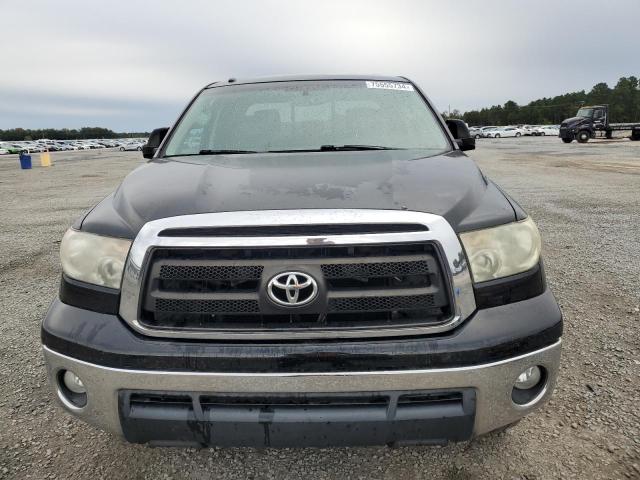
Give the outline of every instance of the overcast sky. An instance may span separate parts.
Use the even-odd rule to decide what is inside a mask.
[[[540,97],[591,88],[599,80],[614,84],[620,76],[640,75],[640,55],[638,51],[640,0],[497,0],[417,1],[281,0],[180,1],[0,0],[0,128],[23,128],[102,126],[119,131],[147,130],[172,123],[187,101],[204,85],[218,79],[298,73],[375,73],[407,76],[422,86],[440,110],[455,109],[466,110],[514,100],[521,104]]]

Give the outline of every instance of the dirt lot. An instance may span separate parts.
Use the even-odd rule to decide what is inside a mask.
[[[564,145],[556,138],[479,140],[477,150],[471,153],[486,173],[512,194],[534,216],[543,234],[548,277],[565,315],[564,353],[559,384],[552,402],[507,432],[441,448],[433,447],[301,450],[204,449],[157,449],[125,444],[61,412],[47,384],[39,340],[39,323],[57,290],[60,272],[57,253],[61,236],[72,220],[111,191],[125,174],[143,161],[139,152],[94,151],[52,154],[54,167],[20,171],[16,155],[0,157],[0,313],[0,478],[106,478],[110,479],[263,478],[397,478],[452,479],[640,478],[640,208],[640,142],[619,141]]]

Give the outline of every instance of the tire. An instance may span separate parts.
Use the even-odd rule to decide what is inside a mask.
[[[543,136],[547,135],[543,132],[542,132],[537,135]]]
[[[123,151],[125,150],[124,147],[119,147],[121,148],[118,150]]]
[[[579,143],[587,143],[591,137],[590,133],[586,130],[581,130],[576,136],[576,138]]]
[[[612,131],[606,131],[605,137],[607,138],[605,139],[612,139],[613,137]]]
[[[478,134],[476,134],[474,138],[476,139],[480,139],[482,137]]]
[[[137,151],[141,151],[142,149],[142,147],[137,147]]]
[[[562,138],[562,140],[563,142],[569,144],[567,143],[571,143],[573,139],[569,138]]]
[[[500,134],[496,133],[498,134],[495,134],[494,138],[500,138],[501,137]]]
[[[518,137],[522,136],[521,135],[521,133],[520,132],[516,132],[515,136]]]

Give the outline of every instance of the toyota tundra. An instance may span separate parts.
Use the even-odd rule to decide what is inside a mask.
[[[154,130],[142,153],[150,160],[129,174],[115,191],[69,227],[60,244],[62,274],[60,290],[42,323],[41,338],[51,383],[62,406],[73,415],[135,443],[202,446],[310,446],[436,444],[464,440],[507,427],[547,402],[555,386],[560,359],[562,315],[545,279],[538,228],[521,207],[485,175],[463,151],[476,147],[463,121],[444,121],[418,85],[403,77],[354,76],[303,76],[247,80],[231,79],[206,85],[192,100],[172,128]]]

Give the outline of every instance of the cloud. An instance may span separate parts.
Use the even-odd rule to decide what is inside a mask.
[[[463,110],[513,100],[520,103],[573,90],[588,89],[599,81],[615,82],[620,75],[638,75],[636,22],[640,15],[640,1],[618,0],[604,8],[600,0],[538,0],[534,3],[491,0],[460,0],[455,3],[419,0],[373,1],[326,0],[319,2],[289,0],[146,2],[114,0],[103,2],[34,0],[29,2],[3,2],[3,24],[0,48],[0,128],[81,126],[93,122],[116,129],[147,129],[170,123],[199,87],[217,79],[293,73],[375,73],[407,75],[423,87],[441,110],[449,106]]]

